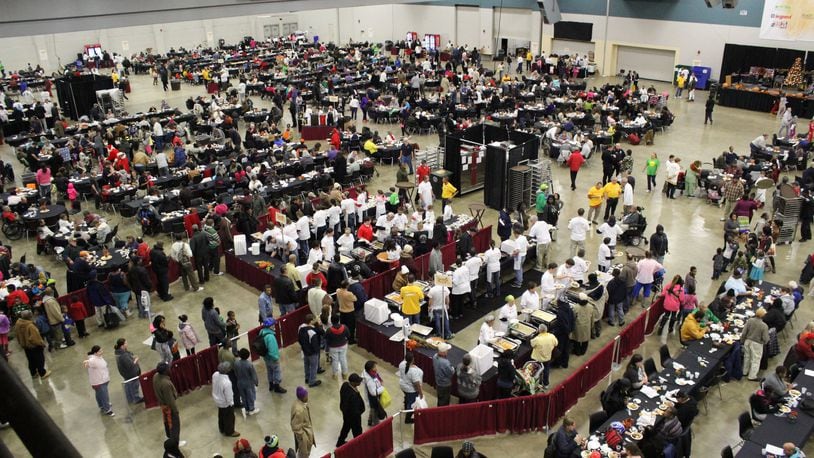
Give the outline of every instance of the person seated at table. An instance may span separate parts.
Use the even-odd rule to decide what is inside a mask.
[[[698,304],[697,308],[690,311],[690,314],[693,314],[697,311],[703,311],[704,317],[699,323],[701,327],[706,327],[710,323],[719,323],[720,319],[712,312],[707,304]]]
[[[78,241],[76,238],[72,237],[68,240],[68,244],[62,254],[62,259],[70,266],[79,256],[81,251],[82,251],[78,245]]]
[[[783,443],[784,458],[807,458],[803,451],[798,448],[794,443],[790,442]]]
[[[795,346],[797,357],[797,362],[800,363],[810,360],[814,360],[814,348],[812,347],[814,344],[814,331],[806,329],[801,333]]]
[[[705,313],[699,310],[694,313],[687,316],[681,326],[680,333],[681,341],[685,344],[691,341],[702,339],[709,330],[709,328],[701,327],[700,323],[705,317]]]
[[[101,216],[98,215],[89,211],[83,211],[83,219],[84,223],[90,226],[97,220],[101,219]]]
[[[59,218],[57,222],[58,226],[58,232],[67,234],[74,230],[74,223],[70,221],[67,213],[63,213]]]
[[[76,259],[70,265],[70,269],[76,276],[77,280],[77,284],[84,285],[90,278],[91,273],[93,269],[89,263],[89,259],[90,253],[87,251],[81,251]]]
[[[644,357],[640,354],[636,353],[630,359],[623,377],[630,382],[632,389],[638,390],[644,385],[648,384],[649,381],[643,365]]]
[[[736,296],[735,291],[730,289],[718,296],[710,303],[709,308],[717,318],[724,319],[734,307],[736,303]]]
[[[609,416],[624,409],[627,403],[632,388],[631,383],[628,379],[623,377],[613,382],[609,388],[600,395],[600,402],[605,413]]]
[[[96,231],[96,240],[98,244],[103,244],[106,240],[108,235],[112,230],[106,220],[100,219],[95,222],[93,227],[95,227]]]
[[[782,365],[778,365],[773,373],[769,374],[763,379],[762,384],[763,389],[771,389],[772,397],[773,399],[777,400],[787,395],[792,386],[791,384],[786,381],[788,376],[788,369]]]
[[[561,427],[558,429],[552,442],[555,450],[555,457],[560,458],[569,458],[578,456],[582,448],[587,442],[587,440],[578,435],[575,421],[569,417],[566,416],[563,420]]]
[[[749,398],[749,404],[752,411],[752,416],[758,420],[761,421],[765,420],[766,416],[778,412],[780,405],[777,401],[779,399],[771,386],[765,386],[767,387],[757,389]]]
[[[4,223],[14,223],[19,219],[19,215],[15,212],[11,210],[10,206],[3,206],[2,216]]]
[[[664,412],[664,413],[656,423],[655,427],[657,434],[666,442],[673,442],[683,433],[683,427],[676,414],[676,407],[668,407]]]
[[[148,204],[143,204],[138,212],[138,220],[141,226],[143,234],[157,234],[160,225],[160,221],[153,206]]]
[[[779,333],[785,328],[787,321],[783,308],[782,300],[776,298],[772,303],[764,306],[766,308],[767,312],[763,319],[769,328],[774,328],[777,333]]]
[[[735,292],[736,296],[742,296],[751,295],[751,291],[747,289],[747,285],[743,278],[743,270],[736,268],[733,272],[731,277],[726,281],[724,286],[727,291],[732,290]]]
[[[697,402],[694,398],[683,391],[679,391],[676,395],[676,405],[675,403],[676,416],[685,430],[690,427],[694,419],[699,413]]]

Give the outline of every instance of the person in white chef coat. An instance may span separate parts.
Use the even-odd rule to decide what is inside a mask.
[[[490,343],[495,341],[497,338],[494,327],[495,317],[491,314],[486,316],[482,325],[480,329],[479,340],[479,344],[486,345]]]
[[[540,298],[539,294],[537,290],[537,284],[532,281],[528,282],[526,291],[521,295],[520,302],[520,306],[521,310],[527,309],[531,309],[536,310],[540,308]]]
[[[499,297],[500,293],[500,268],[501,252],[494,240],[490,240],[490,248],[485,252],[486,272],[486,278],[489,284],[487,291],[487,297]]]
[[[497,331],[507,333],[511,323],[518,319],[518,312],[514,296],[510,295],[505,297],[505,303],[500,309],[498,315],[498,319],[495,327]]]
[[[556,263],[549,263],[548,268],[541,278],[540,288],[540,292],[542,304],[542,309],[547,309],[549,304],[557,294],[558,291],[556,286],[557,284],[555,276],[558,266]]]

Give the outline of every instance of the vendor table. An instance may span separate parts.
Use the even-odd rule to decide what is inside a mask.
[[[302,139],[307,141],[320,140],[324,140],[330,137],[331,132],[334,128],[334,126],[302,126],[300,129],[300,134]]]

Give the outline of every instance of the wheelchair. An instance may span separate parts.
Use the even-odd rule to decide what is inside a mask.
[[[647,227],[647,223],[643,216],[638,224],[629,226],[627,230],[626,230],[620,235],[619,240],[622,244],[629,246],[639,246],[643,241],[646,245],[648,242],[647,238],[643,235]]]
[[[26,228],[23,222],[19,219],[12,221],[7,219],[3,219],[1,231],[10,240],[18,240],[24,236],[26,232]]]

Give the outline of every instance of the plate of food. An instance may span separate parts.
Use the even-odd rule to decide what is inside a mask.
[[[665,403],[661,403],[658,407],[658,409],[662,411],[666,411],[671,406],[664,402]]]
[[[639,409],[639,405],[637,403],[633,402],[628,402],[627,404],[627,408],[630,410],[634,410],[634,411]]]
[[[102,256],[100,259],[103,261],[107,261],[112,259],[112,255],[108,255],[106,256]]]
[[[788,394],[794,397],[799,397],[801,394],[801,392],[793,389],[788,391]]]
[[[792,410],[788,407],[789,406],[783,405],[779,407],[779,412],[784,413],[788,413]]]
[[[631,439],[632,439],[637,441],[642,439],[643,438],[642,433],[637,432],[630,434]]]

